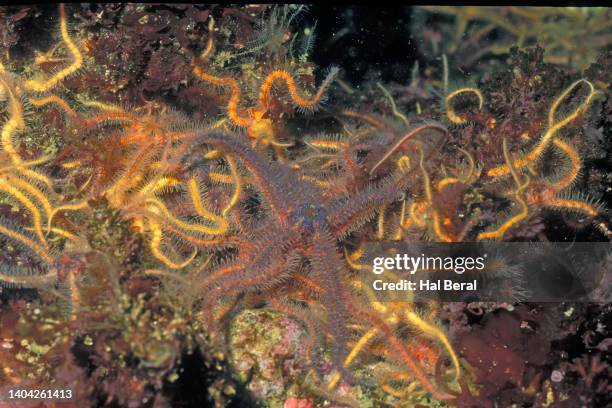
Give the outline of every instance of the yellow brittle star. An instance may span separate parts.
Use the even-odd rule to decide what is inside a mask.
[[[68,30],[68,26],[66,17],[64,4],[63,3],[59,5],[60,21],[60,32],[62,40],[67,49],[70,53],[73,60],[70,65],[60,70],[46,80],[29,80],[24,83],[25,88],[29,91],[40,92],[45,92],[51,90],[67,77],[77,72],[83,64],[83,58],[81,53],[70,37]]]
[[[500,227],[495,230],[481,233],[477,236],[477,240],[492,239],[497,239],[502,237],[508,230],[527,217],[529,213],[529,209],[524,197],[524,191],[530,183],[529,175],[523,182],[519,177],[517,170],[514,167],[513,161],[508,150],[506,138],[503,141],[503,149],[504,157],[510,169],[516,188],[514,193],[514,197],[521,207],[521,211],[503,223]]]
[[[0,168],[0,192],[21,205],[30,213],[31,227],[22,228],[18,226],[4,225],[0,222],[0,234],[20,244],[24,248],[36,255],[41,262],[47,266],[48,271],[40,275],[25,273],[6,273],[0,272],[0,281],[11,284],[29,286],[39,283],[50,283],[58,273],[52,266],[53,260],[47,241],[47,234],[52,233],[65,238],[77,241],[79,239],[69,232],[51,225],[52,218],[56,207],[54,207],[55,196],[50,179],[42,173],[31,168],[48,161],[48,156],[29,161],[23,159],[17,149],[15,139],[18,133],[26,128],[23,116],[23,108],[20,101],[15,93],[15,89],[10,83],[6,73],[2,73],[0,77],[0,84],[8,100],[8,107],[9,117],[3,126],[1,132],[1,146],[0,155],[8,157],[11,164]],[[25,233],[29,230],[34,232],[34,238]]]
[[[548,115],[548,125],[546,130],[534,147],[523,157],[514,160],[513,165],[516,170],[520,170],[526,166],[530,165],[540,158],[551,142],[555,138],[559,131],[584,114],[590,105],[594,97],[597,93],[592,83],[584,79],[580,79],[572,84],[557,97],[551,106]],[[562,119],[557,121],[556,117],[559,106],[579,84],[585,84],[588,88],[589,92],[583,101],[569,114]],[[499,165],[488,170],[487,175],[491,177],[498,177],[507,175],[511,173],[509,164]]]
[[[488,176],[498,177],[510,174],[514,181],[516,188],[513,194],[515,200],[521,207],[521,211],[507,220],[497,230],[480,233],[476,239],[498,239],[504,236],[507,231],[523,220],[527,218],[530,212],[530,206],[537,207],[550,207],[583,213],[591,217],[599,216],[599,210],[593,205],[585,200],[571,197],[562,197],[561,192],[571,186],[579,175],[581,164],[581,158],[571,144],[559,138],[558,132],[575,120],[587,110],[597,92],[589,81],[582,79],[573,83],[560,94],[554,101],[548,113],[547,129],[532,149],[522,157],[515,159],[511,159],[505,140],[503,145],[504,151],[505,164],[494,167],[487,172]],[[534,169],[537,162],[550,144],[566,157],[569,164],[563,175],[556,180],[549,181],[542,177],[534,180],[527,176],[524,182],[520,180],[520,172],[525,169],[529,170],[534,177],[538,175]],[[561,120],[557,120],[559,107],[580,84],[585,84],[588,89],[588,93],[584,100],[572,111]],[[603,223],[597,226],[607,235],[609,230]],[[530,140],[529,135],[524,132],[523,139]]]

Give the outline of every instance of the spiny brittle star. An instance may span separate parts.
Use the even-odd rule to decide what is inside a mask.
[[[218,326],[221,319],[249,303],[249,299],[267,299],[271,293],[292,293],[290,287],[303,287],[312,293],[325,310],[327,322],[333,342],[333,355],[337,370],[344,378],[351,378],[343,364],[347,356],[347,327],[353,322],[366,322],[380,331],[382,340],[424,387],[436,397],[443,399],[453,397],[438,391],[390,325],[378,314],[368,310],[369,306],[360,304],[343,282],[350,274],[338,246],[338,241],[371,217],[380,206],[397,201],[411,182],[409,178],[396,174],[375,185],[350,195],[332,198],[324,198],[319,189],[300,179],[288,165],[268,161],[249,147],[246,140],[239,135],[220,135],[209,131],[201,134],[191,142],[210,146],[238,162],[249,176],[250,182],[258,192],[262,204],[261,215],[252,217],[258,222],[240,226],[241,235],[249,238],[245,244],[237,246],[235,255],[216,264],[206,264],[210,269],[197,284],[197,290],[203,294],[203,310],[210,330],[216,338],[221,335]],[[283,301],[285,310],[308,319],[312,318],[298,312],[299,307],[290,296]]]

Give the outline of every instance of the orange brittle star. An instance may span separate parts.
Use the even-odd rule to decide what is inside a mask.
[[[280,143],[277,139],[277,124],[269,117],[270,93],[275,82],[281,81],[286,84],[291,101],[300,109],[308,111],[316,109],[322,101],[325,93],[339,71],[337,67],[332,68],[312,98],[305,98],[298,91],[294,80],[290,73],[282,69],[278,69],[268,74],[259,89],[258,106],[247,109],[245,114],[239,106],[241,94],[240,84],[233,78],[228,76],[222,77],[205,72],[202,66],[214,50],[214,21],[211,16],[209,23],[209,34],[207,47],[197,60],[192,61],[194,74],[199,78],[215,85],[230,87],[231,95],[227,107],[227,116],[233,124],[241,128],[245,128],[249,137],[253,140],[253,146],[260,142],[265,145],[272,145],[280,152],[277,148],[288,147],[288,144]]]

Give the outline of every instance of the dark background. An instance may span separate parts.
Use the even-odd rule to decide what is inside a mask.
[[[410,26],[411,8],[407,6],[331,6],[320,3],[311,6],[303,18],[305,23],[311,25],[317,22],[315,48],[312,57],[317,66],[340,65],[346,79],[357,86],[366,76],[379,74],[382,81],[408,82],[417,51],[417,45],[410,38]]]

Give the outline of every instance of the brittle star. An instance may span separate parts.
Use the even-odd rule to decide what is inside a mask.
[[[213,132],[204,132],[191,142],[208,145],[239,162],[249,175],[252,184],[259,191],[268,210],[266,217],[255,226],[241,226],[242,234],[249,237],[248,245],[239,246],[237,255],[209,271],[198,285],[198,290],[205,294],[203,308],[211,332],[218,337],[216,306],[224,299],[238,300],[241,294],[274,290],[280,285],[306,281],[321,289],[318,298],[327,312],[327,318],[331,323],[334,354],[338,370],[348,377],[342,363],[346,359],[347,324],[356,319],[378,329],[390,348],[431,394],[440,399],[453,398],[448,394],[440,393],[426,376],[387,322],[376,314],[366,310],[354,300],[342,281],[347,274],[347,265],[338,248],[337,241],[359,226],[381,206],[397,201],[411,182],[409,178],[395,175],[378,185],[341,198],[323,198],[319,190],[299,178],[287,165],[268,161],[252,150],[241,135],[220,135]],[[299,259],[307,260],[309,267],[306,273],[296,266],[303,263]]]
[[[259,88],[258,105],[246,110],[246,116],[239,106],[241,95],[240,83],[230,76],[217,76],[204,71],[202,66],[214,50],[213,34],[214,30],[214,21],[211,16],[209,23],[209,34],[207,47],[197,60],[192,61],[195,75],[201,79],[216,85],[230,87],[231,93],[227,106],[227,116],[234,125],[247,130],[247,134],[252,140],[254,146],[261,141],[264,145],[271,145],[276,148],[280,158],[284,157],[279,148],[291,146],[290,144],[280,143],[277,139],[277,130],[278,124],[269,115],[270,96],[274,82],[281,81],[286,84],[291,101],[299,108],[306,111],[311,111],[317,108],[323,100],[323,96],[338,72],[338,68],[332,68],[316,92],[311,98],[303,97],[298,91],[294,80],[290,73],[282,69],[277,69],[268,74]]]

